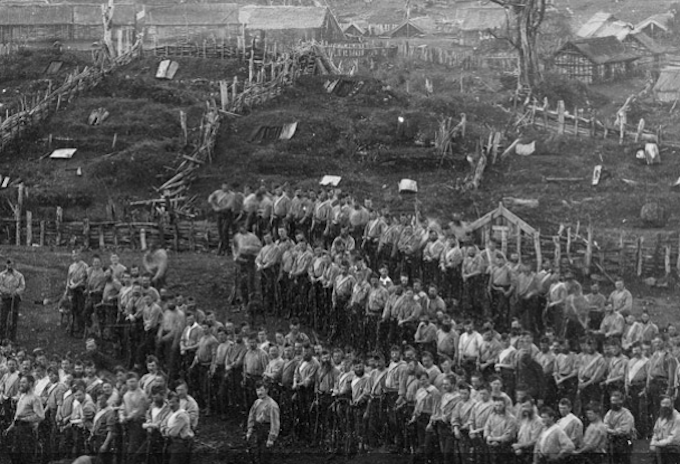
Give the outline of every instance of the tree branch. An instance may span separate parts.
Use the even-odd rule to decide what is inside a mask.
[[[506,36],[500,36],[495,33],[492,29],[487,29],[486,32],[494,38],[498,40],[502,40],[507,42],[514,48],[518,50],[520,50],[519,44],[513,40]]]

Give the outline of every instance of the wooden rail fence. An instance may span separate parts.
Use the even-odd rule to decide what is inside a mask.
[[[662,133],[661,127],[654,130],[647,130],[644,119],[640,120],[637,126],[628,125],[622,120],[617,124],[611,124],[600,121],[595,116],[587,117],[581,116],[581,111],[576,107],[572,113],[567,111],[563,101],[559,101],[555,109],[551,109],[547,97],[541,106],[536,103],[529,105],[516,123],[517,127],[529,125],[538,126],[562,135],[573,135],[579,137],[589,137],[618,138],[621,144],[625,141],[639,141],[645,137],[655,137],[660,144],[662,140],[665,145],[680,146],[680,139],[676,138],[674,134]]]

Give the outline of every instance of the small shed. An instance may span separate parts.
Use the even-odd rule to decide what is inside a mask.
[[[174,43],[180,41],[193,42],[197,43],[206,40],[226,40],[240,35],[239,14],[239,6],[234,3],[203,3],[199,4],[187,3],[170,4],[147,7],[146,13],[143,24],[145,31],[145,41],[155,44]]]
[[[509,19],[507,10],[499,5],[490,3],[484,6],[480,4],[466,5],[457,9],[451,24],[453,31],[454,39],[459,45],[477,47],[484,41],[494,39],[494,33],[500,35],[507,30]]]
[[[296,46],[302,41],[312,40],[330,42],[338,42],[344,40],[345,36],[337,20],[328,7],[277,6],[258,6],[252,5],[241,8],[239,15],[239,22],[244,29],[247,40],[257,39],[270,42],[275,42],[283,46]]]
[[[621,41],[612,36],[606,37],[574,40],[566,43],[554,54],[554,67],[557,72],[589,84],[606,82],[629,77],[633,70],[633,63],[640,58],[640,54],[627,50]]]
[[[425,35],[424,31],[418,27],[410,21],[407,21],[402,24],[389,33],[390,38],[404,38],[419,37]]]
[[[670,34],[669,25],[673,17],[673,13],[669,11],[664,13],[656,14],[649,17],[635,25],[635,31],[644,33],[653,39],[657,40]]]
[[[629,33],[633,31],[633,27],[630,23],[620,20],[611,14],[603,12],[599,12],[594,15],[584,24],[580,27],[576,34],[579,38],[600,38],[613,36],[622,41]]]
[[[345,26],[343,31],[346,36],[349,37],[362,37],[366,34],[366,30],[357,24],[353,22],[346,26]]]
[[[654,98],[661,102],[670,103],[680,100],[680,68],[676,67],[669,67],[661,70],[659,78],[653,88]]]

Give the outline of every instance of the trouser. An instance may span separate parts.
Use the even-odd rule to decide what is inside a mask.
[[[277,265],[261,270],[261,285],[264,310],[265,314],[274,314],[277,305],[276,290],[276,283],[279,271]]]
[[[489,445],[487,447],[489,459],[489,464],[506,464],[511,461],[513,456],[512,449],[508,443]]]
[[[464,284],[464,293],[463,310],[471,315],[478,320],[483,320],[487,318],[488,314],[486,300],[486,290],[484,282],[487,276],[477,275],[467,279]]]
[[[191,454],[192,442],[190,439],[170,438],[166,445],[165,452],[167,464],[190,464],[191,460]]]
[[[287,274],[282,274],[278,279],[278,291],[279,299],[276,311],[276,315],[279,316],[290,317],[291,305],[291,293],[292,281]]]
[[[349,297],[338,297],[334,306],[331,318],[331,334],[330,339],[335,342],[336,341],[345,342],[348,340],[347,333],[347,317],[346,310],[349,299]]]
[[[113,440],[105,452],[100,452],[101,447],[105,441],[107,435],[95,435],[90,438],[90,450],[91,454],[96,456],[97,464],[114,464],[115,458],[116,456],[115,443]],[[163,464],[159,461],[155,461],[150,459],[147,464]]]
[[[366,256],[368,260],[368,266],[373,270],[377,271],[381,263],[378,262],[378,239],[368,239],[363,245],[362,247]]]
[[[364,419],[364,415],[366,408],[366,404],[364,403],[358,405],[350,405],[351,413],[351,422],[350,435],[351,439],[350,446],[350,454],[360,449],[366,445],[366,431]]]
[[[433,459],[434,455],[436,436],[433,434],[427,432],[427,427],[429,423],[431,416],[430,414],[421,413],[416,419],[415,424],[415,428],[417,439],[417,443],[416,454],[425,457],[427,463]]]
[[[247,308],[250,301],[254,298],[255,292],[255,277],[256,273],[254,260],[254,256],[247,255],[242,257],[237,261],[238,267],[239,283],[238,287],[242,304]]]
[[[553,408],[557,411],[558,391],[557,386],[554,377],[551,372],[549,375],[544,373],[545,396],[544,400],[544,404]]]
[[[452,464],[454,457],[454,439],[450,424],[442,421],[436,421],[434,428],[434,432],[437,438],[437,447],[436,454],[440,455],[439,462],[443,464]]]
[[[315,402],[316,407],[315,413],[314,436],[314,444],[318,446],[323,446],[326,440],[330,437],[332,416],[329,409],[333,402],[333,398],[330,393],[317,394]]]
[[[564,304],[559,304],[551,307],[546,307],[544,314],[544,323],[545,327],[552,327],[555,333],[559,338],[564,336],[565,329]]]
[[[279,231],[278,233],[279,228],[282,228],[289,232],[289,228],[287,225],[288,222],[285,217],[281,217],[274,215],[271,220],[271,232],[272,236],[275,241],[279,239]]]
[[[145,462],[148,464],[164,464],[164,456],[165,440],[159,430],[155,430],[149,429],[145,439],[136,453],[134,457],[129,456],[127,462],[131,464]]]
[[[100,330],[104,338],[108,340],[116,340],[116,337],[114,335],[115,326],[117,321],[118,311],[116,303],[107,302],[109,303],[102,303],[101,308],[102,318],[100,321]]]
[[[139,450],[145,439],[146,433],[142,427],[144,420],[142,419],[133,419],[135,420],[130,420],[125,424],[127,439],[126,453],[128,458],[134,455]]]
[[[657,446],[656,450],[654,454],[656,460],[655,464],[677,464],[680,460],[680,446],[668,445],[669,446],[659,447]]]
[[[491,291],[491,299],[492,315],[496,327],[502,330],[509,328],[510,322],[510,298],[503,293],[508,290],[510,286],[494,288]]]
[[[96,320],[96,327],[101,328],[102,319],[104,318],[104,311],[101,304],[103,296],[102,292],[88,292],[86,298],[85,317],[85,327],[92,327]]]
[[[559,402],[562,398],[566,398],[571,401],[572,405],[575,404],[578,388],[578,379],[574,377],[564,381],[557,386],[557,398]]]
[[[589,403],[594,402],[602,403],[602,387],[598,384],[592,384],[580,390],[580,403],[583,410]],[[583,415],[582,411],[577,411]]]
[[[327,328],[327,321],[325,316],[327,315],[327,290],[321,282],[316,282],[311,286],[310,293],[310,311],[312,315],[311,326],[316,330],[325,331]]]
[[[88,431],[82,426],[78,426],[72,425],[70,431],[73,437],[72,441],[73,443],[72,456],[78,457],[87,452],[87,443]]]
[[[397,409],[397,422],[399,429],[399,433],[397,439],[397,446],[406,450],[407,452],[413,450],[414,452],[417,445],[417,437],[414,428],[409,425],[408,422],[412,417],[414,409],[414,403],[406,403]]]
[[[381,315],[377,314],[369,314],[365,316],[363,326],[364,326],[363,335],[363,352],[367,353],[372,351],[378,349],[378,329]]]
[[[423,280],[426,285],[434,284],[439,288],[441,283],[440,281],[439,262],[437,261],[423,261],[422,265],[423,273]]]
[[[9,444],[9,456],[12,464],[32,464],[37,453],[38,446],[36,434],[31,424],[21,421],[17,421],[14,428],[7,436],[7,441]]]
[[[85,301],[86,299],[84,290],[81,288],[69,289],[69,291],[71,298],[73,319],[71,327],[71,336],[83,330],[85,326]]]
[[[217,212],[217,220],[219,239],[218,253],[221,254],[230,251],[231,237],[234,216],[231,210]]]
[[[489,464],[489,453],[487,445],[481,433],[480,433],[470,438],[471,443],[471,447],[473,455],[472,459],[475,464]]]
[[[309,324],[313,318],[310,310],[309,299],[310,282],[307,274],[304,273],[294,278],[293,285],[293,314],[299,317],[304,323]]]
[[[256,422],[252,434],[248,443],[249,451],[251,454],[255,463],[262,464],[269,464],[271,461],[271,448],[266,447],[270,431],[271,425],[269,422]]]
[[[630,385],[628,393],[628,406],[634,418],[637,431],[639,437],[646,438],[649,432],[648,427],[649,422],[647,402],[647,395],[639,396],[644,391],[646,386],[644,382],[639,384],[634,384]]]
[[[472,373],[477,370],[477,364],[475,358],[471,358],[467,359],[463,358],[461,361],[461,366],[465,373],[467,382],[470,382],[471,377]]]
[[[211,402],[212,394],[212,385],[210,373],[210,363],[201,363],[196,366],[198,373],[198,382],[200,390],[199,398],[197,398],[200,407],[210,410],[212,406]]]
[[[538,297],[534,295],[528,298],[519,298],[516,303],[516,314],[520,321],[521,327],[535,334],[538,334],[536,319],[537,319],[537,313],[540,317],[540,310],[538,304]]]
[[[631,464],[631,457],[633,446],[632,442],[629,437],[615,436],[610,436],[611,464]]]
[[[386,426],[385,417],[385,413],[383,405],[383,397],[375,396],[371,397],[366,407],[365,418],[366,443],[373,447],[377,447],[380,443],[384,443]]]
[[[295,394],[295,400],[294,404],[295,410],[295,419],[297,424],[296,431],[296,436],[300,438],[307,438],[311,436],[312,431],[312,426],[309,413],[314,397],[313,385],[309,387],[299,386]]]
[[[143,332],[142,337],[142,345],[138,349],[137,354],[138,354],[137,358],[136,363],[141,366],[146,366],[146,358],[148,355],[155,354],[156,350],[156,341],[157,331],[158,327],[153,327],[149,330]]]
[[[460,439],[455,441],[455,443],[460,459],[461,464],[473,464],[475,457],[473,448],[472,444],[472,440],[469,436],[469,433],[467,429],[461,429],[460,432],[461,435]]]
[[[244,384],[245,412],[247,414],[257,398],[256,387],[258,383],[262,380],[262,376],[258,375],[253,375],[245,374]]]
[[[409,277],[409,282],[413,282],[414,279],[420,277],[419,260],[415,255],[411,254],[402,253],[400,259],[400,275],[405,275]]]
[[[505,392],[511,399],[515,399],[515,385],[516,381],[515,370],[513,369],[501,367],[500,370],[500,376],[503,382]]]
[[[16,336],[18,321],[19,306],[21,300],[19,296],[3,296],[0,305],[0,337],[12,340],[16,340]]]
[[[444,275],[444,279],[442,283],[442,288],[444,299],[452,299],[457,301],[461,300],[463,292],[463,284],[460,266],[455,267],[450,267],[445,269]]]
[[[397,411],[395,405],[399,393],[395,391],[391,392],[386,392],[383,398],[383,405],[384,416],[386,424],[387,436],[385,441],[388,446],[392,446],[396,444],[398,440],[399,429]]]
[[[174,338],[167,340],[161,339],[156,345],[156,357],[160,360],[161,364],[168,376],[168,380],[170,383],[177,379],[177,358],[179,354],[179,348],[176,346]],[[167,335],[166,332],[163,336]]]
[[[294,415],[293,392],[290,387],[281,386],[279,398],[281,429],[281,435],[289,435],[294,432],[294,428],[295,420]]]
[[[647,392],[649,413],[651,417],[651,424],[655,423],[659,415],[660,403],[661,396],[668,394],[668,383],[667,379],[655,378],[649,382],[649,388]]]

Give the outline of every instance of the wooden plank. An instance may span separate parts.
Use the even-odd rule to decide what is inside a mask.
[[[636,273],[639,278],[642,274],[644,257],[643,255],[644,253],[643,249],[644,237],[640,236],[637,241],[637,262]]]
[[[41,247],[45,246],[46,224],[45,220],[41,220],[40,223],[40,231],[39,244]]]
[[[625,264],[626,260],[625,257],[624,234],[623,232],[620,233],[619,242],[620,253],[619,256],[619,275],[624,275],[625,273]]]
[[[560,135],[564,135],[565,131],[565,104],[563,100],[558,101],[558,134]]]
[[[542,267],[542,258],[540,238],[540,233],[536,232],[538,233],[533,234],[534,242],[534,246],[536,257],[536,272],[540,272],[540,271]]]
[[[664,266],[665,275],[666,277],[670,276],[671,270],[671,248],[670,244],[666,244],[668,245],[665,245]]]
[[[33,237],[32,224],[32,212],[30,211],[26,211],[26,246],[32,246]]]
[[[553,243],[555,248],[554,253],[554,259],[553,261],[555,269],[560,269],[561,265],[561,242],[559,236],[553,236]]]
[[[522,230],[518,227],[517,226],[516,239],[516,252],[518,256],[518,262],[522,264]]]
[[[146,251],[147,249],[147,242],[146,229],[141,227],[140,232],[140,247],[141,251]]]

